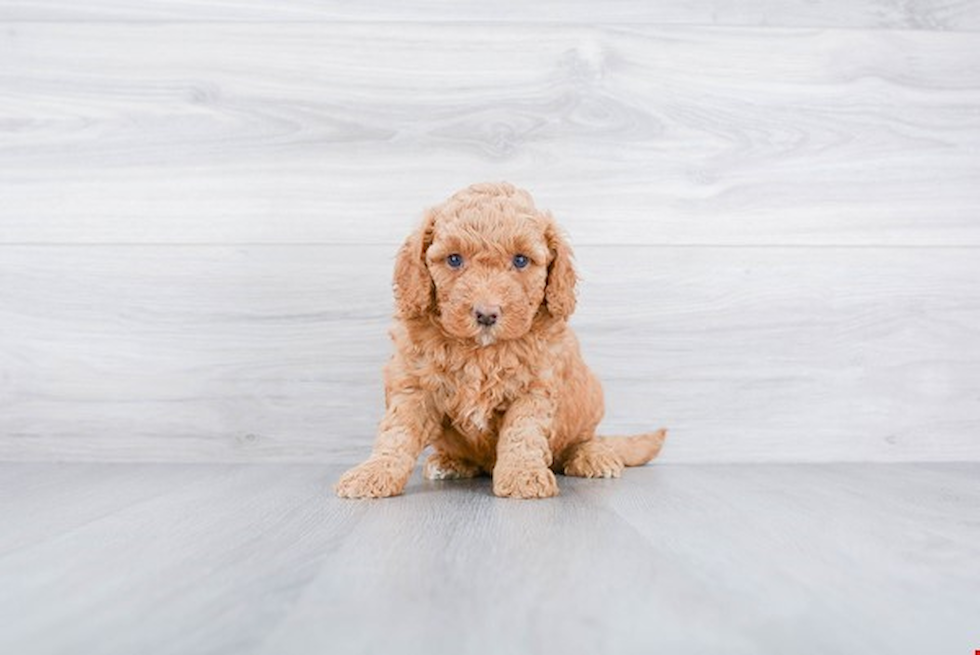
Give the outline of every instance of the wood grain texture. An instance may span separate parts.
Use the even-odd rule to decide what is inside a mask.
[[[978,465],[654,466],[631,470],[620,480],[561,479],[563,495],[549,501],[517,502],[493,498],[488,479],[454,482],[411,481],[406,496],[378,502],[347,502],[332,497],[329,486],[341,470],[338,466],[120,465],[1,464],[0,477],[0,651],[36,655],[87,653],[93,655],[372,653],[646,653],[763,655],[844,653],[861,655],[971,652],[980,639],[980,529],[974,515],[980,500]]]
[[[168,461],[353,461],[367,453],[382,410],[381,367],[389,353],[390,269],[395,249],[384,246],[118,247],[4,247],[0,260],[0,460]],[[637,432],[666,424],[674,432],[662,456],[668,462],[743,461],[980,460],[980,398],[976,393],[980,356],[980,259],[976,249],[580,247],[577,254],[583,281],[575,324],[588,360],[605,382],[607,397],[606,433]]]
[[[7,23],[0,32],[0,198],[0,243],[395,243],[425,206],[474,181],[507,179],[529,187],[583,244],[980,245],[980,48],[975,34],[918,31],[671,28],[504,24],[35,24]],[[85,5],[95,11],[124,5],[104,2]]]
[[[980,28],[980,6],[973,0],[758,0],[734,3],[717,0],[638,2],[634,0],[609,0],[604,2],[544,0],[531,3],[507,0],[490,3],[468,0],[454,2],[449,11],[446,4],[431,0],[397,3],[386,0],[347,2],[315,0],[208,0],[199,2],[166,0],[97,0],[81,3],[58,0],[3,0],[0,4],[0,20],[13,21],[118,21],[329,21],[490,22],[639,23],[694,24],[732,26],[853,27],[928,30],[975,30]]]

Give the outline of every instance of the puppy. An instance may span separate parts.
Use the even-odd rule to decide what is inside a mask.
[[[335,488],[339,497],[376,498],[401,494],[424,447],[431,445],[434,451],[423,466],[427,479],[458,479],[491,473],[495,495],[516,498],[547,498],[559,493],[554,471],[581,477],[619,477],[624,466],[644,465],[658,454],[665,437],[665,430],[629,437],[597,437],[594,432],[605,410],[600,382],[582,360],[576,337],[566,322],[576,306],[572,253],[550,214],[537,209],[527,191],[504,183],[472,185],[427,212],[419,229],[409,236],[397,255],[394,277],[396,323],[391,333],[396,351],[385,369],[386,409],[371,457],[342,476]]]

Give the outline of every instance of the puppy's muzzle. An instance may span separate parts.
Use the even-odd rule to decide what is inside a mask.
[[[493,326],[497,322],[500,315],[500,307],[495,305],[475,305],[473,309],[473,315],[478,324],[485,327]]]

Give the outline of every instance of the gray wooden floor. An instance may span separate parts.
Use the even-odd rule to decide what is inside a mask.
[[[432,483],[413,479],[405,496],[385,501],[341,501],[328,490],[342,467],[311,465],[245,465],[27,464],[0,464],[0,652],[22,655],[47,653],[288,655],[294,653],[730,653],[869,654],[972,653],[980,644],[980,464],[720,465],[656,465],[631,470],[619,481],[562,480],[562,496],[545,502],[503,501],[491,496],[489,480]]]

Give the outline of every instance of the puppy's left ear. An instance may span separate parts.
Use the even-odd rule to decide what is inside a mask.
[[[550,314],[559,319],[567,319],[574,312],[576,304],[575,290],[577,279],[572,260],[573,256],[570,247],[553,218],[549,217],[545,235],[552,259],[549,265],[545,293],[545,306]]]
[[[422,316],[434,307],[434,285],[425,260],[427,248],[432,244],[435,213],[432,209],[425,213],[421,226],[407,238],[398,253],[395,265],[393,287],[398,314],[402,318],[410,318]]]

